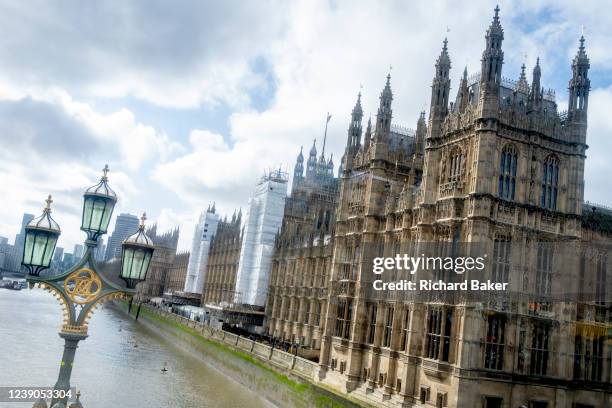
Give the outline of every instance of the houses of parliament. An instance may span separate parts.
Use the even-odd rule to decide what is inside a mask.
[[[394,124],[391,77],[387,75],[376,117],[365,125],[360,94],[350,116],[346,146],[337,177],[333,174],[333,163],[313,146],[305,163],[300,151],[273,257],[265,313],[265,329],[270,337],[301,344],[309,358],[319,361],[319,381],[377,406],[394,407],[526,408],[563,407],[612,407],[610,323],[611,272],[606,254],[612,241],[612,212],[584,203],[584,169],[587,150],[587,115],[590,86],[589,63],[583,36],[572,62],[567,111],[560,111],[553,92],[541,86],[542,69],[539,59],[529,76],[524,65],[517,81],[502,77],[504,32],[497,7],[486,33],[480,71],[470,76],[465,70],[453,101],[450,91],[451,57],[446,39],[434,65],[429,116],[422,112],[413,131]],[[510,284],[507,296],[484,295],[476,299],[441,296],[410,298],[371,291],[373,257],[420,253],[422,243],[477,244],[486,249],[490,260],[489,276]],[[402,278],[402,271],[394,271],[394,278]]]

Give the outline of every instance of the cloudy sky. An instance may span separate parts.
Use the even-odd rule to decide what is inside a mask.
[[[110,184],[121,197],[115,212],[147,213],[163,229],[181,225],[181,247],[188,248],[197,214],[214,200],[223,214],[245,205],[255,182],[265,169],[292,166],[301,145],[309,148],[314,137],[321,141],[327,112],[332,113],[327,150],[334,153],[336,166],[344,146],[349,116],[361,84],[366,115],[376,113],[377,100],[391,66],[394,122],[414,128],[419,111],[427,107],[434,62],[447,35],[452,63],[452,100],[463,68],[476,73],[484,45],[484,33],[491,20],[495,2],[417,1],[178,1],[109,1],[99,2],[30,0],[26,2],[0,0],[0,236],[15,237],[23,212],[39,213],[48,192],[54,195],[54,217],[64,229],[58,245],[69,248],[83,239],[79,226],[83,189],[95,183],[105,162],[111,167]],[[571,60],[576,52],[580,33],[584,29],[591,66],[592,89],[589,106],[588,156],[586,171],[586,199],[612,205],[612,196],[607,179],[612,172],[612,119],[612,53],[608,52],[612,34],[612,17],[597,1],[501,1],[501,20],[505,31],[503,76],[517,78],[524,61],[530,73],[538,55],[541,60],[543,85],[556,89],[560,110],[565,109]]]

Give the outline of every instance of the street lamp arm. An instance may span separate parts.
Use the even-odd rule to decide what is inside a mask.
[[[45,282],[33,283],[32,281],[31,285],[34,285],[52,294],[59,302],[62,308],[63,316],[63,326],[69,325],[71,322],[75,321],[75,311],[73,306],[63,291],[52,282]]]
[[[131,296],[123,291],[109,291],[83,307],[78,317],[76,322],[78,326],[88,327],[89,321],[94,311],[100,306],[104,303],[111,300],[115,300],[126,299]]]

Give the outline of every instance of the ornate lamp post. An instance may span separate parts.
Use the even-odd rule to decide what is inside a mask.
[[[81,229],[87,234],[85,255],[77,264],[65,272],[52,276],[40,276],[41,272],[49,267],[57,240],[61,232],[59,226],[51,216],[51,196],[46,200],[47,204],[42,215],[32,220],[25,228],[25,241],[22,263],[28,270],[27,279],[31,288],[36,285],[49,291],[59,300],[63,308],[64,318],[59,335],[65,342],[58,378],[54,388],[57,395],[51,402],[51,408],[65,408],[68,398],[66,394],[70,388],[70,378],[76,350],[79,342],[87,337],[88,323],[94,309],[107,300],[134,297],[136,284],[145,279],[154,249],[152,240],[144,233],[144,213],[138,231],[124,241],[120,277],[126,282],[124,286],[97,271],[94,253],[98,238],[106,232],[118,197],[108,185],[108,166],[105,166],[100,182],[85,191]]]

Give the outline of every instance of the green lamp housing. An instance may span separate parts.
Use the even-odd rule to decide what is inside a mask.
[[[97,241],[98,237],[106,233],[117,199],[116,193],[108,186],[108,181],[107,174],[109,170],[107,165],[106,165],[99,183],[87,189],[84,194],[84,202],[82,216],[81,230],[85,231],[89,240]]]
[[[47,204],[43,211],[42,215],[31,220],[25,227],[25,235],[23,255],[21,263],[28,269],[28,274],[34,276],[39,276],[41,271],[48,268],[50,265],[57,241],[61,233],[59,225],[52,219],[50,206],[52,202],[50,194],[47,200]]]
[[[143,214],[138,231],[122,242],[122,260],[120,277],[125,281],[128,288],[134,289],[138,283],[145,280],[155,248],[152,239],[145,234],[144,221],[147,215]]]

